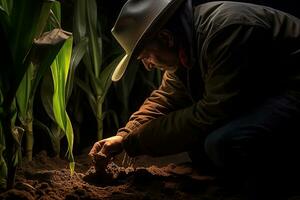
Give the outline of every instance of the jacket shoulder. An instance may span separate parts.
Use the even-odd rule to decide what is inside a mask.
[[[241,2],[221,1],[216,1],[214,2],[210,2],[198,5],[194,7],[194,23],[196,28],[201,28],[202,31],[212,30],[224,27],[231,24],[252,25],[261,26],[269,28],[274,24],[274,20],[280,18],[293,18],[293,17],[288,14],[272,8],[265,6],[248,3]],[[298,20],[294,16],[293,20]]]

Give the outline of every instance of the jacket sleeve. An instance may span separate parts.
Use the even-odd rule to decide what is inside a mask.
[[[179,109],[187,105],[188,103],[191,104],[191,98],[187,91],[185,87],[179,79],[174,73],[165,72],[163,76],[162,82],[159,88],[151,93],[150,97],[147,98],[139,109],[139,110],[132,114],[130,118],[125,127],[119,129],[117,135],[123,136],[123,137],[137,129],[142,125],[152,120],[162,116],[166,115],[172,111]]]
[[[218,127],[234,116],[239,109],[243,107],[240,101],[247,88],[242,85],[247,81],[248,72],[251,71],[248,60],[255,56],[256,51],[249,46],[260,40],[257,36],[264,32],[261,27],[233,25],[219,31],[209,37],[203,45],[203,50],[199,58],[202,56],[204,65],[207,70],[204,77],[204,93],[202,99],[190,106],[170,113],[167,115],[161,115],[137,129],[125,137],[123,145],[128,155],[133,156],[144,154],[155,156],[159,156],[177,153],[189,150],[192,146],[197,144],[200,137],[205,136],[210,132]]]

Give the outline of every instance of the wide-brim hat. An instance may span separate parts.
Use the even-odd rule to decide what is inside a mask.
[[[156,32],[166,24],[166,23],[179,7],[185,0],[128,0],[123,6],[117,19],[114,26],[111,31],[113,35],[118,42],[125,51],[125,55],[124,56],[116,67],[113,73],[112,78],[113,81],[118,81],[123,75],[134,54],[136,50],[143,42],[145,35],[150,35]]]

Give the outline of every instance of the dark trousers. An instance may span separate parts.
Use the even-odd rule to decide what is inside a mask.
[[[247,198],[252,199],[286,199],[285,195],[291,187],[295,187],[295,184],[291,184],[292,181],[299,182],[300,167],[299,163],[300,159],[300,100],[290,95],[282,95],[267,99],[262,104],[225,125],[209,134],[205,140],[204,146],[204,150],[209,160],[233,183],[239,184],[244,183]]]

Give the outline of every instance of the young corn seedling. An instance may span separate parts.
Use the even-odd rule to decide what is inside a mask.
[[[53,108],[53,102],[52,97],[54,93],[54,87],[53,78],[50,71],[44,77],[41,87],[41,98],[43,106],[47,114],[52,121],[50,128],[38,121],[37,122],[41,128],[45,130],[50,136],[54,152],[58,157],[60,154],[60,142],[64,135],[63,130],[59,126],[55,118]],[[74,75],[77,67],[79,63],[86,51],[87,43],[87,39],[83,39],[82,41],[75,46],[72,51],[70,63],[69,67],[69,71],[65,88],[65,104],[67,105],[70,97],[73,90],[74,79]]]
[[[68,150],[67,152],[70,163],[71,174],[73,174],[75,166],[75,163],[73,155],[73,145],[74,137],[72,125],[68,115],[66,111],[66,94],[65,92],[70,63],[72,48],[73,41],[73,37],[70,37],[65,43],[63,47],[54,61],[51,66],[51,70],[53,79],[54,86],[53,103],[53,110],[56,121],[61,129],[63,130],[66,136],[68,143]]]

